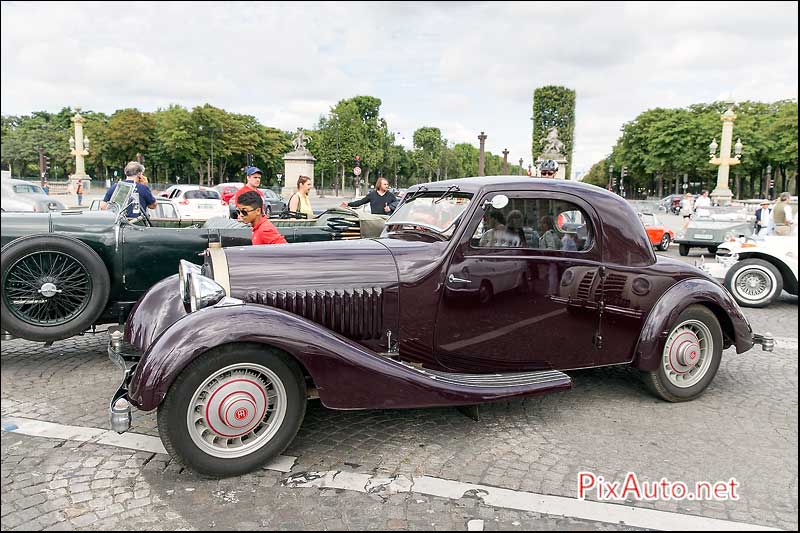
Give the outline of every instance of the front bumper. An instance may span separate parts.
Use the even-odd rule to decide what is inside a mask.
[[[110,339],[108,347],[108,355],[112,362],[124,372],[122,382],[110,401],[109,412],[111,428],[118,433],[123,433],[130,429],[132,418],[131,405],[128,395],[128,386],[141,358],[142,354],[133,346],[123,341],[122,326],[110,328]]]

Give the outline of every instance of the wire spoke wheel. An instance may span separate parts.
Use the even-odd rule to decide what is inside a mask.
[[[671,384],[680,388],[686,388],[691,387],[703,379],[710,367],[714,351],[714,340],[710,330],[706,324],[698,320],[686,320],[673,329],[666,343],[662,358],[662,367],[665,375]]]
[[[3,295],[8,311],[25,323],[37,326],[59,326],[67,323],[82,313],[89,304],[92,293],[92,278],[82,263],[68,254],[58,251],[32,252],[21,257],[11,264],[3,281]]]
[[[756,269],[747,269],[737,276],[735,283],[736,290],[743,298],[751,300],[760,300],[772,292],[773,284],[771,278],[763,271]]]
[[[186,418],[187,429],[193,442],[204,452],[214,457],[227,459],[246,456],[260,449],[272,439],[281,427],[286,416],[288,397],[283,381],[275,372],[261,365],[252,363],[241,363],[225,367],[214,373],[197,388],[188,406]]]

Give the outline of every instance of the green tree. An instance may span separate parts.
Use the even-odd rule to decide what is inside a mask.
[[[533,123],[532,152],[535,157],[542,153],[546,136],[551,127],[558,127],[559,139],[564,143],[567,161],[566,175],[569,176],[572,168],[572,155],[574,143],[575,113],[575,91],[561,86],[546,86],[535,89],[533,97]]]
[[[415,159],[420,170],[427,175],[428,182],[432,180],[433,173],[437,171],[442,150],[443,143],[440,129],[435,127],[422,127],[415,130],[413,137],[413,142],[415,150]]]
[[[136,159],[137,154],[147,155],[154,146],[156,138],[155,121],[151,113],[142,112],[137,109],[124,109],[116,112],[109,118],[107,132],[107,153],[110,161],[116,166],[123,167],[128,162]]]

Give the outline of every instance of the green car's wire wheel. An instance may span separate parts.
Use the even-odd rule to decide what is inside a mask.
[[[3,296],[9,309],[14,316],[32,325],[53,326],[65,324],[81,313],[88,305],[92,289],[92,282],[86,269],[82,264],[65,253],[53,251],[31,253],[22,257],[11,265],[3,282]]]
[[[67,237],[54,235],[40,235],[18,239],[4,247],[2,255],[2,328],[17,336],[32,340],[51,341],[65,338],[83,331],[91,326],[105,307],[108,298],[110,282],[106,267],[94,251],[82,242]]]

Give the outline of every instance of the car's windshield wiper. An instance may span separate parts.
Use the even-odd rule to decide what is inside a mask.
[[[453,194],[460,191],[459,187],[454,185],[450,185],[447,189],[440,197],[433,202],[435,204],[439,203],[440,201]]]
[[[412,201],[428,191],[428,188],[425,186],[421,186],[421,187],[412,193],[411,193],[409,197],[405,199],[406,204],[407,203],[411,201]]]

